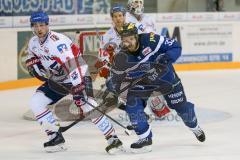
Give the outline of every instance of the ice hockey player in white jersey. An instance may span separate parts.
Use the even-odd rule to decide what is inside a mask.
[[[156,33],[155,23],[151,17],[144,14],[143,15],[144,9],[144,0],[128,0],[127,9],[128,7],[128,12],[126,14],[126,22],[129,23],[134,23],[140,31],[144,33],[148,33],[152,32]]]
[[[49,137],[49,142],[44,143],[44,147],[47,152],[54,152],[66,150],[64,137],[59,130],[59,124],[55,119],[52,112],[47,107],[47,105],[55,103],[65,96],[65,95],[51,87],[49,77],[51,75],[61,78],[56,82],[69,87],[73,96],[74,102],[77,107],[79,107],[82,112],[79,116],[84,116],[84,113],[88,112],[93,109],[90,104],[97,106],[97,102],[94,100],[93,96],[92,83],[91,78],[88,73],[88,66],[80,56],[79,58],[79,50],[77,46],[73,44],[69,38],[62,34],[49,30],[49,16],[44,12],[40,11],[32,14],[30,18],[31,26],[34,35],[29,42],[28,49],[28,57],[26,63],[29,73],[33,76],[44,82],[35,92],[30,101],[30,107],[34,114],[36,119]],[[109,121],[106,116],[100,115],[96,118],[92,118],[91,120],[107,139],[108,145],[105,149],[108,153],[112,153],[117,150],[121,149],[122,143],[116,135],[113,126]],[[72,59],[77,67],[71,68],[67,68],[64,64],[68,63]],[[68,76],[63,76],[65,72]]]
[[[100,43],[100,47],[99,51],[98,60],[95,66],[98,68],[99,74],[100,76],[105,78],[109,78],[109,72],[110,68],[109,64],[111,64],[113,59],[113,56],[117,53],[118,53],[121,47],[121,39],[118,33],[126,21],[126,14],[127,14],[126,10],[123,6],[119,4],[114,4],[110,11],[111,19],[112,17],[113,26],[104,34]],[[163,96],[159,96],[157,97],[151,97],[148,102],[152,112],[158,117],[163,117],[167,115],[170,111],[170,109],[168,108]],[[138,29],[138,33],[140,34],[144,32],[147,33],[153,31],[154,31],[154,27],[148,27],[148,29],[142,30],[140,29],[142,25],[139,22],[133,21],[137,23],[136,25]]]

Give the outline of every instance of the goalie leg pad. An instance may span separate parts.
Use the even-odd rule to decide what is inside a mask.
[[[163,96],[159,96],[157,97],[150,97],[148,101],[148,103],[152,111],[157,117],[161,117],[166,116],[166,113],[167,115],[170,111],[170,110],[167,105],[165,101]]]

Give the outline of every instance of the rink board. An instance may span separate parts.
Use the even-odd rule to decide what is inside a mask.
[[[178,71],[191,71],[210,70],[218,70],[236,69],[240,69],[240,62],[216,62],[214,63],[201,63],[183,64],[175,64],[174,66],[177,72]],[[27,78],[29,79],[13,80],[15,81],[0,82],[0,90],[4,90],[21,88],[28,87],[37,86],[43,83],[35,78]],[[98,85],[97,87],[99,87]]]

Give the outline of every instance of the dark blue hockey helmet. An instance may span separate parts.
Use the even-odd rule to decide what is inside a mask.
[[[45,12],[41,11],[36,12],[32,13],[30,19],[31,27],[32,27],[34,23],[46,23],[48,26],[49,22],[49,17],[48,16]]]
[[[122,12],[124,16],[126,15],[126,11],[125,7],[120,4],[116,3],[118,4],[114,4],[111,9],[110,12],[111,17],[113,17],[113,14],[117,12]]]

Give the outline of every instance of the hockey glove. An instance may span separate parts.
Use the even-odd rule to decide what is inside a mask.
[[[88,100],[88,98],[86,90],[88,90],[86,84],[87,83],[82,83],[76,86],[73,86],[71,89],[71,93],[72,93],[75,105],[78,107],[79,111],[79,115],[81,118],[84,117],[84,113],[86,113],[88,111],[86,107],[86,104]]]
[[[85,103],[86,105],[86,100],[84,95],[85,89],[85,84],[83,83],[80,84],[76,86],[73,86],[71,89],[71,93],[73,96],[74,102],[76,106],[80,108],[80,111],[82,111],[81,105],[82,107]],[[81,112],[80,113],[81,115]]]
[[[73,96],[74,100],[76,100],[82,97],[83,97],[83,93],[81,92],[85,91],[85,84],[83,83],[80,84],[76,86],[73,86],[71,89],[71,93]]]
[[[41,62],[38,58],[34,57],[31,58],[26,60],[26,66],[30,75],[33,77],[35,77],[41,81],[47,81],[48,79],[48,75],[46,71],[41,63]]]
[[[109,77],[110,73],[109,67],[103,67],[99,69],[99,73],[100,77],[103,77],[107,79]]]
[[[97,61],[95,64],[95,66],[98,70],[98,72],[101,78],[102,77],[107,78],[108,77],[110,73],[110,69],[107,64],[109,63],[106,61]]]
[[[156,60],[157,63],[163,65],[167,65],[171,63],[171,60],[167,54],[163,54],[159,56]]]

